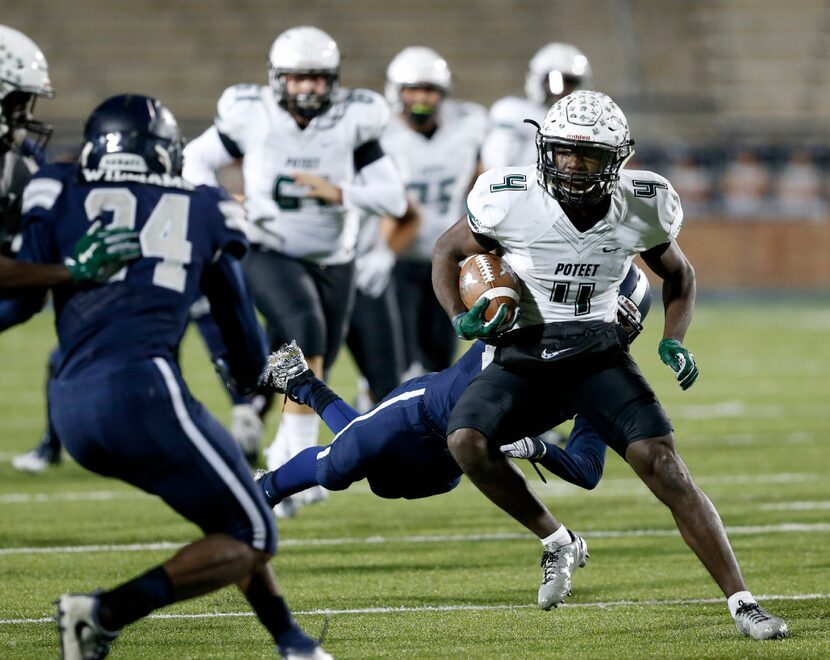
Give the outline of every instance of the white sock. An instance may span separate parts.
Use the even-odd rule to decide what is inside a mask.
[[[727,598],[727,602],[729,610],[733,618],[735,617],[737,609],[743,604],[751,603],[755,603],[757,602],[749,591],[740,591],[733,594]]]
[[[267,466],[269,470],[275,470],[305,448],[316,445],[319,429],[319,418],[315,415],[283,412],[274,440],[265,452]]]
[[[564,525],[560,525],[558,529],[547,537],[540,539],[543,546],[546,547],[551,544],[558,546],[564,545],[570,543],[572,540],[570,533]]]
[[[310,415],[295,413],[284,413],[280,424],[281,430],[284,423],[287,427],[286,431],[291,458],[301,451],[317,444],[319,432],[320,418],[315,414]]]
[[[288,429],[286,429],[281,421],[276,433],[273,441],[264,451],[268,470],[275,470],[289,460],[291,456],[288,438]]]

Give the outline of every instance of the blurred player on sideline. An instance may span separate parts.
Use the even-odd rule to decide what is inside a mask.
[[[246,231],[254,246],[243,264],[257,307],[266,319],[269,344],[274,348],[295,337],[308,356],[310,367],[322,378],[335,359],[345,335],[354,296],[354,248],[359,214],[402,216],[406,208],[405,191],[391,160],[384,156],[379,140],[390,114],[382,97],[368,90],[339,88],[340,54],[335,40],[316,27],[296,27],[283,32],[273,43],[269,56],[269,85],[236,85],[226,90],[219,99],[216,123],[186,147],[184,177],[194,182],[216,184],[216,170],[236,159],[242,159],[248,225]],[[317,444],[319,420],[310,409],[288,401],[275,439],[266,452],[267,465],[273,469],[301,450]],[[303,503],[321,500],[325,494],[320,490],[306,492]]]
[[[507,166],[532,165],[536,159],[535,129],[523,121],[528,118],[540,124],[548,109],[558,100],[576,90],[590,85],[592,72],[588,59],[577,47],[566,43],[553,42],[542,47],[530,60],[525,81],[525,98],[510,96],[496,101],[490,109],[488,133],[482,151],[482,161],[486,169]]]
[[[381,141],[384,149],[395,162],[403,177],[411,200],[421,217],[421,223],[414,241],[400,255],[394,268],[394,277],[403,325],[408,376],[444,369],[455,359],[457,341],[454,330],[436,300],[431,283],[431,254],[435,241],[463,213],[465,197],[479,171],[479,157],[486,125],[486,110],[480,105],[451,98],[452,76],[446,61],[432,49],[420,46],[404,48],[388,65],[385,95],[395,114]]]
[[[140,232],[142,257],[104,284],[81,289],[54,288],[55,320],[63,357],[49,386],[52,420],[67,450],[81,466],[105,476],[118,478],[157,496],[204,531],[204,538],[183,547],[173,557],[113,589],[88,593],[66,593],[56,603],[64,659],[103,658],[122,628],[167,605],[237,583],[285,657],[330,658],[294,621],[278,588],[269,560],[277,548],[275,523],[240,450],[226,430],[190,395],[177,363],[178,349],[194,300],[205,292],[228,347],[227,374],[242,391],[254,387],[265,362],[264,341],[237,262],[247,249],[241,207],[218,188],[193,185],[181,177],[183,141],[173,114],[155,99],[138,95],[118,95],[105,101],[88,117],[79,163],[44,166],[24,191],[21,260],[61,263],[73,245],[95,221]],[[23,322],[39,309],[46,291],[34,291],[2,306],[2,318]]]
[[[369,216],[362,218],[356,246],[355,271],[356,293],[346,341],[348,347],[360,372],[356,408],[364,413],[400,384],[406,366],[404,340],[398,299],[395,285],[391,278],[397,255],[412,242],[420,224],[420,218],[413,204],[409,202],[406,213],[400,218]]]

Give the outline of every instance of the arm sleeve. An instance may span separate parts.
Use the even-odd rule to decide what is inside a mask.
[[[183,177],[194,184],[217,185],[216,171],[234,161],[235,157],[229,150],[216,127],[212,126],[196,139],[188,143],[184,150]]]
[[[342,185],[344,207],[351,209],[378,215],[388,215],[396,217],[403,215],[406,211],[407,203],[405,188],[391,159],[387,156],[382,156],[368,163],[360,171],[362,181]]]
[[[238,260],[229,254],[221,253],[217,260],[208,267],[203,274],[201,283],[202,289],[210,303],[212,316],[218,326],[226,349],[225,358],[229,373],[235,382],[240,393],[252,390],[256,384],[266,361],[266,342],[264,334],[257,320]]]

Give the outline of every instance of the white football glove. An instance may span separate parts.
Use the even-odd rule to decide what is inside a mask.
[[[360,255],[356,258],[356,284],[359,291],[365,295],[374,298],[380,297],[386,289],[389,283],[396,258],[395,254],[382,239],[367,253]]]

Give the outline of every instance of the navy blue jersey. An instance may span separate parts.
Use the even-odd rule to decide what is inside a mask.
[[[483,363],[483,355],[486,344],[481,341],[476,341],[452,366],[439,372],[433,373],[423,377],[426,381],[426,390],[424,394],[424,405],[432,423],[440,432],[445,433],[450,414],[457,401],[472,379],[481,372]]]
[[[240,359],[249,363],[237,367],[249,382],[263,362],[261,335],[234,257],[241,257],[248,246],[240,225],[244,221],[242,208],[218,187],[194,186],[180,177],[83,169],[77,164],[47,165],[34,177],[25,191],[23,202],[24,224],[20,261],[61,263],[95,219],[100,218],[106,226],[130,228],[140,232],[142,257],[128,265],[104,284],[85,288],[62,287],[54,291],[57,330],[64,359],[58,374],[64,377],[101,365],[121,364],[150,357],[174,359],[189,318],[188,310],[204,290],[210,299],[224,336],[245,343]],[[32,311],[21,312],[22,321]]]

